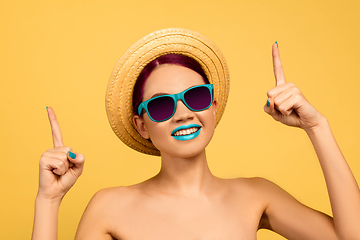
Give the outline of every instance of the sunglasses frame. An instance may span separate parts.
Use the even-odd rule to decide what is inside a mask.
[[[164,95],[157,96],[141,103],[138,108],[138,115],[141,116],[141,113],[144,108],[150,119],[155,122],[162,122],[167,120],[171,118],[175,113],[177,106],[177,101],[180,100],[183,102],[186,107],[192,111],[199,112],[197,111],[202,111],[208,109],[212,104],[213,103],[214,89],[212,84],[202,84],[204,85],[199,85],[191,87],[181,92],[176,94],[172,94]],[[169,97],[173,99],[174,103],[174,108],[173,112],[170,117],[160,121],[153,119],[149,113],[147,106],[149,102],[158,98],[162,98],[163,97]],[[205,87],[209,90],[211,97],[210,105],[205,108],[198,110],[196,110],[190,107],[186,102],[184,98],[185,93],[195,88],[199,88],[200,87]]]

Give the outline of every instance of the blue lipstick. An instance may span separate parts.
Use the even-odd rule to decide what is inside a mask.
[[[183,141],[190,140],[195,138],[199,135],[201,130],[201,126],[197,124],[188,124],[190,125],[186,125],[180,126],[173,130],[171,134],[173,138],[177,139],[175,140]],[[199,128],[196,132],[186,135],[176,136],[172,135],[176,132],[180,130],[192,128],[194,127]]]

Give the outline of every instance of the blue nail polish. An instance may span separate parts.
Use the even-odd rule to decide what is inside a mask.
[[[46,106],[46,109],[48,109],[48,106]]]
[[[68,153],[70,158],[75,159],[76,158],[76,154],[75,154],[70,151]]]
[[[270,102],[271,101],[267,100],[267,107],[270,107]]]
[[[275,42],[277,46],[278,49],[278,44],[276,40]]]

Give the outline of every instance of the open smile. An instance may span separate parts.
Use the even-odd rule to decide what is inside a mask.
[[[174,139],[182,141],[190,140],[195,138],[199,135],[201,130],[201,126],[196,124],[188,124],[190,125],[186,125],[180,126],[173,130],[171,134]]]

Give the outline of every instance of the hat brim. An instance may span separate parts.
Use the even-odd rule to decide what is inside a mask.
[[[214,85],[214,97],[217,102],[216,121],[216,126],[219,122],[225,109],[229,92],[229,74],[227,65],[222,54],[215,44],[206,37],[196,32],[190,30],[178,28],[159,30],[152,33],[139,40],[126,51],[117,63],[110,77],[106,94],[106,109],[108,118],[111,126],[116,135],[128,146],[142,153],[153,155],[160,156],[160,152],[151,142],[144,138],[139,134],[133,121],[133,111],[132,100],[133,90],[137,79],[144,67],[153,60],[163,55],[170,54],[180,54],[188,56],[199,62],[208,78],[209,82]]]

